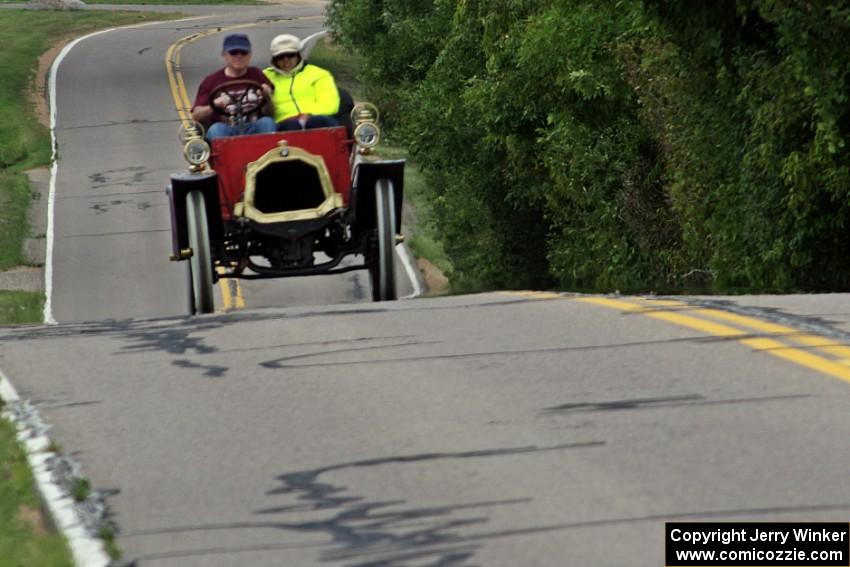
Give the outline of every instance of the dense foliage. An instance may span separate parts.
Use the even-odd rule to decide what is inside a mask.
[[[850,160],[845,143],[850,123],[847,100],[850,62],[844,45],[850,37],[850,2],[755,0],[620,0],[612,3],[575,0],[331,0],[330,23],[341,42],[365,56],[365,76],[373,98],[389,112],[389,122],[427,172],[446,248],[456,268],[455,281],[462,286],[492,288],[554,285],[566,289],[613,291],[849,289],[850,254],[845,253],[850,197]]]

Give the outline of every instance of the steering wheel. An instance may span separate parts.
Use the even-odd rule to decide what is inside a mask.
[[[210,104],[214,110],[226,116],[238,118],[245,117],[261,109],[266,103],[268,98],[261,83],[248,79],[236,79],[221,84],[210,92]],[[227,98],[226,102],[217,103],[217,99],[224,94]]]

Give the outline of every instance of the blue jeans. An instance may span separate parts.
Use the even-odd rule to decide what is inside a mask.
[[[327,115],[311,115],[307,121],[303,129],[307,129],[329,127],[339,126],[338,122],[333,116]],[[301,130],[302,126],[297,118],[291,118],[282,121],[276,125],[279,131],[288,131]]]
[[[241,133],[237,127],[228,125],[222,122],[216,122],[210,126],[206,136],[207,140],[211,141],[216,138],[239,135],[271,133],[276,131],[277,125],[272,117],[264,116],[255,121],[245,124]]]

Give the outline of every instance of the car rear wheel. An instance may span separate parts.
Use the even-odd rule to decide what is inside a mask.
[[[396,240],[395,230],[396,220],[395,194],[392,182],[386,179],[379,179],[376,183],[376,200],[377,240],[376,245],[372,247],[372,256],[369,270],[373,297],[373,301],[384,301],[397,299],[395,280],[395,268],[394,255]]]
[[[193,252],[189,264],[189,292],[190,314],[199,314],[212,313],[214,309],[213,278],[211,252],[204,194],[199,191],[192,191],[187,194],[187,227],[190,246]]]

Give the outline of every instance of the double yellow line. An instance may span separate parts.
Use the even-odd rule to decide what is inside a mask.
[[[716,309],[696,307],[683,302],[664,300],[638,299],[630,301],[596,297],[578,299],[583,302],[620,310],[624,312],[636,313],[721,337],[741,337],[736,341],[757,351],[762,351],[769,354],[850,383],[850,347],[824,337],[811,334],[786,326]],[[830,356],[817,355],[813,350]],[[753,331],[763,336],[753,337]],[[780,338],[789,342],[780,342]]]
[[[200,32],[181,38],[170,46],[166,52],[165,63],[170,89],[178,116],[184,127],[188,127],[191,122],[191,103],[183,77],[180,64],[181,52],[183,47],[206,36],[236,29],[253,26],[257,24],[243,24],[224,28],[217,28]],[[234,308],[242,310],[245,306],[245,302],[240,281],[221,278],[218,283],[222,299],[222,309],[226,311]],[[218,267],[217,272],[221,275],[225,273],[224,268]]]
[[[717,309],[695,306],[680,301],[640,298],[616,299],[604,297],[578,297],[576,301],[649,317],[715,336],[731,338],[748,347],[850,383],[850,347],[835,340],[805,332],[786,326]],[[547,292],[512,292],[511,295],[551,300],[554,296],[567,299],[571,297]]]

